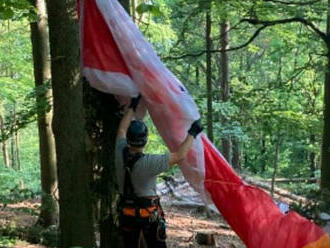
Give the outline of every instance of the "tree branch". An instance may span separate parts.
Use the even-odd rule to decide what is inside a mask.
[[[265,2],[270,2],[282,4],[289,5],[297,5],[302,6],[311,5],[321,1],[322,0],[315,0],[304,2],[290,1],[274,0],[262,0]]]
[[[253,35],[252,35],[248,41],[238,46],[226,49],[222,49],[212,50],[209,52],[213,53],[226,52],[231,51],[238,50],[247,46],[256,38],[263,29],[267,27],[268,26],[264,25],[257,29]],[[182,59],[188,57],[198,57],[206,53],[208,51],[204,50],[196,53],[180,55],[181,56],[169,56],[161,58],[164,60],[175,59]]]
[[[268,27],[277,25],[282,24],[292,23],[296,22],[301,23],[306,26],[312,29],[315,33],[319,35],[322,40],[326,43],[328,43],[329,37],[323,32],[313,23],[303,18],[297,17],[293,17],[295,18],[282,19],[269,21],[265,20],[253,19],[248,19],[246,18],[241,20],[240,23],[242,23],[246,22],[253,25],[262,25],[262,26],[258,28],[248,41],[241,45],[223,50],[222,49],[212,50],[209,52],[213,53],[226,52],[231,51],[238,50],[247,46],[257,37],[262,30]],[[174,59],[173,60],[186,58],[187,57],[198,57],[206,53],[208,51],[204,50],[195,53],[189,54],[185,54],[178,56],[169,56],[161,58],[164,60]],[[265,0],[268,1],[275,1],[273,0]]]
[[[326,34],[327,33],[322,32],[315,24],[303,18],[299,17],[293,17],[295,18],[282,19],[278,20],[268,21],[256,19],[243,19],[242,18],[241,23],[246,22],[253,25],[260,25],[258,24],[265,26],[273,26],[278,24],[282,24],[298,22],[303,24],[308,27],[309,27],[316,33],[320,36],[323,41],[327,43],[328,42],[328,38]]]

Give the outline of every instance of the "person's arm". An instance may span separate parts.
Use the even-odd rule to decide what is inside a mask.
[[[199,120],[196,121],[195,120],[188,131],[188,134],[184,141],[181,144],[177,152],[173,153],[170,153],[169,160],[169,165],[172,166],[176,164],[185,158],[188,152],[192,146],[193,142],[196,137],[203,129]]]
[[[132,97],[131,103],[128,110],[124,115],[119,125],[119,127],[117,133],[117,140],[121,138],[126,138],[126,136],[127,130],[130,124],[133,117],[135,111],[138,105],[141,95],[137,96],[139,97],[133,98]]]
[[[134,112],[132,108],[129,108],[127,112],[124,115],[119,125],[119,127],[117,133],[117,140],[121,138],[126,138],[126,136],[127,130],[130,124],[134,114]]]

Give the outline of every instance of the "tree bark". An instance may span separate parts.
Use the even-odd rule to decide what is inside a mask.
[[[116,207],[117,197],[115,173],[115,166],[114,162],[115,150],[115,144],[117,132],[120,120],[120,107],[114,96],[93,90],[95,92],[92,93],[97,100],[93,100],[94,106],[94,110],[98,115],[93,119],[98,121],[101,125],[103,127],[100,133],[98,144],[100,144],[100,148],[97,155],[99,161],[98,162],[101,168],[100,187],[102,189],[100,193],[101,197],[100,216],[100,248],[109,248],[122,247],[118,228],[117,228],[115,223],[117,212]],[[130,14],[129,8],[130,4],[130,0],[121,0],[120,2],[128,13]],[[131,6],[134,8],[133,13],[135,12],[135,6]],[[97,106],[95,105],[98,101]]]
[[[54,106],[54,115],[52,124],[56,145],[60,214],[60,229],[61,233],[60,238],[61,247],[80,246],[86,248],[90,248],[95,247],[94,227],[91,194],[89,186],[91,181],[92,168],[88,161],[87,157],[85,139],[86,135],[85,128],[85,123],[82,98],[82,84],[80,79],[79,66],[78,20],[75,0],[47,0],[51,62],[51,69],[52,83]]]
[[[40,159],[41,181],[42,194],[41,207],[38,221],[37,223],[45,227],[56,224],[58,215],[58,205],[55,194],[57,187],[56,155],[54,135],[51,128],[52,110],[48,112],[44,111],[38,114],[39,149]],[[37,87],[46,84],[51,77],[51,73],[49,53],[49,42],[47,28],[47,17],[45,0],[32,0],[33,4],[38,12],[38,20],[30,24],[31,30],[31,37],[34,67],[35,86]],[[47,90],[42,96],[38,96],[36,100],[38,105],[42,105],[45,99],[51,99],[52,95],[51,90]]]
[[[206,15],[206,50],[207,50],[206,55],[206,73],[207,95],[207,133],[208,137],[212,142],[213,140],[213,109],[212,104],[213,100],[212,85],[212,55],[211,50],[212,50],[211,29],[211,10],[208,10],[207,14]]]
[[[9,157],[7,148],[7,144],[6,140],[4,140],[0,143],[2,143],[2,150],[4,163],[4,167],[9,168],[10,166]],[[5,135],[4,134],[4,121],[2,115],[0,115],[0,128],[1,136]]]
[[[229,61],[228,52],[224,51],[225,50],[229,48],[229,30],[230,26],[228,21],[224,20],[223,20],[220,25],[220,36],[221,50],[222,50],[220,54],[220,66],[219,70],[220,74],[220,98],[222,102],[228,102],[229,100],[230,95],[229,88]],[[227,161],[231,162],[231,141],[230,137],[224,137],[221,139],[222,145],[222,153],[227,160]],[[221,119],[222,125],[224,128],[226,126],[228,121],[226,117],[221,115]]]
[[[327,51],[328,49],[327,58],[327,64],[325,76],[324,91],[324,119],[323,136],[322,140],[321,163],[321,189],[330,191],[330,0],[328,0],[328,4],[327,27],[326,33],[327,39]]]

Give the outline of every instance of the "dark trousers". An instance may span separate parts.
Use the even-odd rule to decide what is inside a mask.
[[[142,233],[148,248],[166,248],[166,240],[165,222],[164,218],[159,220],[139,227],[137,226],[133,227],[125,226],[121,227],[123,242],[126,248],[136,248],[143,247],[140,244],[142,240]]]

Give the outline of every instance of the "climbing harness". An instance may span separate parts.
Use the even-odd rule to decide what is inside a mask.
[[[123,148],[123,157],[125,170],[124,189],[123,193],[120,197],[118,208],[120,224],[124,226],[139,226],[148,224],[156,222],[163,219],[163,212],[160,203],[159,197],[150,198],[142,197],[138,197],[135,193],[131,178],[133,168],[137,161],[145,155],[142,153],[136,153],[134,154],[130,153],[128,147]]]

